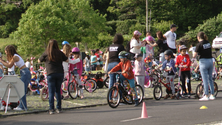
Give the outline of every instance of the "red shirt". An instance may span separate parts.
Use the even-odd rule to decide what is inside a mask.
[[[181,55],[177,56],[176,61],[176,65],[179,65],[177,66],[181,65],[185,65],[188,67],[186,68],[181,68],[181,71],[190,71],[191,62],[190,59],[189,55],[187,54],[183,56],[180,54]]]
[[[95,53],[96,57],[99,58],[100,58],[99,54],[97,53]]]
[[[116,72],[120,70],[121,68],[121,70],[127,72],[122,74],[125,78],[130,80],[134,78],[134,73],[133,73],[131,64],[130,60],[128,60],[124,63],[121,62],[112,69],[111,70],[110,72]]]

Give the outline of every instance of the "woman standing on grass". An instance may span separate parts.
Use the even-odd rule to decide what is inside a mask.
[[[47,77],[49,93],[49,106],[50,106],[49,110],[49,114],[54,114],[54,94],[56,94],[56,98],[57,102],[56,111],[58,113],[60,113],[62,108],[61,107],[61,95],[60,91],[61,89],[61,85],[63,81],[64,75],[63,65],[63,61],[67,61],[68,63],[68,58],[66,57],[64,53],[59,50],[58,44],[56,40],[52,39],[53,40],[50,40],[47,47],[45,51],[39,59],[38,62],[45,62],[46,69],[47,73]]]
[[[24,83],[24,88],[25,92],[24,96],[20,99],[23,103],[23,104],[21,102],[18,107],[14,108],[14,110],[19,111],[21,111],[27,109],[26,96],[27,89],[28,85],[31,80],[31,75],[29,70],[26,66],[23,59],[21,57],[16,51],[16,50],[13,45],[9,45],[5,47],[5,51],[7,58],[7,60],[8,62],[5,61],[0,58],[0,62],[5,66],[9,68],[12,68],[15,64],[15,66],[19,67],[20,71],[21,79]],[[24,107],[23,105],[24,104]]]

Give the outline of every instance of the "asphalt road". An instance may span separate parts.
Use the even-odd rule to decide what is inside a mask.
[[[146,106],[148,115],[153,117],[145,119],[139,119],[135,120],[135,118],[139,118],[141,114],[142,104],[138,107],[133,107],[133,105],[121,105],[115,109],[110,108],[108,105],[88,108],[79,109],[64,111],[60,114],[50,115],[46,113],[33,114],[29,115],[15,116],[3,118],[0,119],[0,125],[12,125],[10,124],[19,125],[51,125],[49,124],[58,125],[76,125],[80,124],[103,125],[118,125],[120,124],[135,125],[189,125],[217,122],[222,122],[222,93],[218,93],[218,97],[213,101],[200,102],[196,99],[190,99],[170,100],[172,99],[165,100],[161,99],[160,101],[150,100],[145,101]],[[209,108],[204,110],[198,109],[204,105]]]

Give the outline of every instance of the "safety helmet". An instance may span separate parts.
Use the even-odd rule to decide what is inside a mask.
[[[69,42],[65,41],[63,41],[62,44],[63,47],[65,44],[69,44]]]
[[[169,55],[167,56],[171,55],[169,56],[174,57],[173,52],[172,50],[166,50],[164,53],[164,55]]]
[[[129,55],[129,53],[125,51],[121,51],[119,54],[119,58],[127,58]]]
[[[72,50],[72,53],[79,53],[80,51],[78,47],[74,47]]]

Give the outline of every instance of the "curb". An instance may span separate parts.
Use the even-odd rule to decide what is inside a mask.
[[[48,110],[38,110],[40,111],[35,111],[25,112],[13,114],[9,114],[3,115],[0,114],[0,118],[4,118],[12,116],[18,116],[22,115],[35,114],[46,112],[48,112]],[[99,104],[89,105],[76,107],[64,108],[61,109],[65,111],[75,109],[88,108],[92,107],[103,106],[108,105],[108,103],[102,103],[104,104]],[[145,98],[142,100],[150,100],[154,98],[152,98]]]

